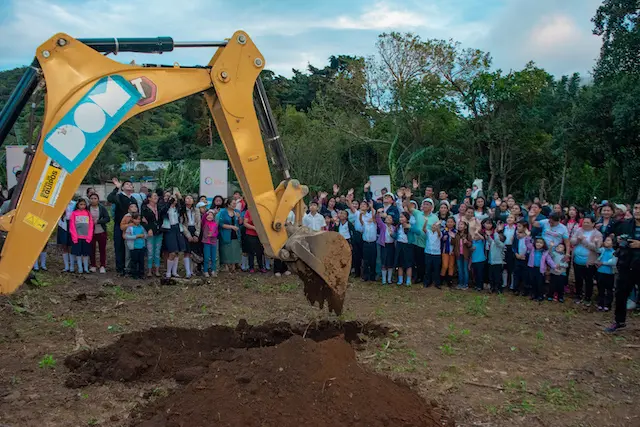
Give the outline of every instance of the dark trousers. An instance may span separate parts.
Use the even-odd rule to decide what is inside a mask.
[[[477,290],[484,290],[484,280],[485,262],[483,261],[481,262],[476,262],[471,264],[472,271],[475,288]]]
[[[576,298],[579,299],[585,295],[583,299],[589,302],[591,301],[593,292],[593,281],[595,273],[595,267],[591,266],[588,267],[586,266],[574,264],[574,271],[576,290]]]
[[[502,278],[503,264],[489,264],[489,281],[491,289],[491,292],[497,292],[502,293]]]
[[[119,226],[119,222],[117,222],[114,227],[114,236],[113,234],[114,242],[115,260],[117,273],[123,274],[125,270],[125,242],[122,233],[122,231]]]
[[[549,298],[553,298],[554,294],[557,294],[558,299],[564,299],[564,290],[568,280],[568,277],[565,275],[560,275],[550,274],[550,290],[548,296]]]
[[[274,273],[278,273],[282,274],[286,272],[288,269],[286,263],[279,259],[275,259],[274,262]]]
[[[415,283],[419,283],[424,281],[425,267],[425,263],[424,248],[417,245],[413,245],[414,255],[414,259],[415,267],[412,271],[413,277]]]
[[[257,269],[264,269],[263,254],[263,247],[259,240],[258,236],[248,235],[246,235],[247,242],[249,269],[254,269],[254,258],[257,258]]]
[[[99,258],[100,262],[100,266],[106,268],[106,252],[107,232],[102,232],[104,233],[94,234],[91,243],[91,249],[92,247],[90,258],[91,267],[96,267],[96,245],[100,253],[100,257]]]
[[[361,234],[354,239],[351,239],[352,247],[352,266],[354,270],[355,277],[361,277],[362,271],[363,246]]]
[[[515,267],[515,253],[513,252],[512,245],[507,245],[505,248],[505,261],[504,268],[507,272],[507,286],[510,286],[513,281],[512,280],[513,275]]]
[[[613,300],[613,291],[615,275],[613,274],[597,273],[598,300],[598,306],[611,308]],[[625,303],[626,305],[626,298]]]
[[[376,275],[376,263],[377,253],[376,242],[368,242],[364,241],[362,246],[363,264],[363,269],[362,276],[363,280],[368,281],[375,281]]]
[[[132,277],[137,278],[142,278],[144,275],[144,264],[145,266],[144,259],[146,249],[134,249],[130,251],[130,256],[129,271]]]
[[[538,267],[529,267],[529,271],[530,279],[529,279],[531,290],[531,295],[532,299],[543,299],[544,275],[541,273],[539,265]]]
[[[616,302],[615,307],[615,321],[620,324],[626,323],[627,307],[627,300],[633,289],[636,285],[640,284],[640,268],[626,267],[620,267],[619,270],[618,280],[615,297]]]
[[[440,273],[442,260],[440,254],[436,255],[424,254],[425,266],[425,270],[423,282],[424,287],[428,287],[433,283],[438,287],[440,287]]]
[[[523,260],[515,259],[514,266],[514,290],[517,291],[522,290],[524,295],[528,295],[530,292],[530,287],[528,277],[529,273],[528,272],[527,260]]]

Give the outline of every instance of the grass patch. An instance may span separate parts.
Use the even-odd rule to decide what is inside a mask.
[[[455,350],[450,344],[446,343],[445,343],[438,347],[444,355],[450,356],[455,354]]]
[[[62,322],[62,326],[66,328],[76,328],[77,324],[76,320],[72,318],[70,319],[66,319]]]
[[[298,283],[296,282],[285,282],[287,283],[282,283],[279,287],[279,291],[283,293],[288,293],[292,292],[297,291],[298,287]]]
[[[466,306],[466,310],[467,314],[480,317],[485,317],[487,314],[487,303],[490,297],[487,296],[476,296],[468,301]]]
[[[52,355],[51,354],[47,354],[39,361],[38,366],[42,369],[53,369],[56,365],[56,361]]]
[[[568,412],[571,411],[575,411],[582,407],[586,396],[584,394],[577,390],[575,381],[569,381],[565,387],[556,387],[552,386],[548,383],[543,383],[540,391],[538,394],[543,400],[557,410]]]
[[[132,293],[125,290],[120,286],[114,286],[112,289],[113,295],[116,299],[123,300],[131,300],[135,299],[135,294]]]

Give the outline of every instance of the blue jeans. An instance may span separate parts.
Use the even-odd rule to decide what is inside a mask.
[[[209,244],[204,243],[203,246],[203,259],[204,257],[203,265],[204,263],[203,272],[210,272],[208,271],[214,272],[216,271],[217,255],[217,245]]]
[[[151,237],[147,236],[147,266],[150,270],[154,264],[159,268],[160,266],[160,255],[162,243],[162,234],[158,234]]]
[[[458,284],[467,288],[469,284],[469,261],[463,258],[465,257],[461,257],[456,260],[457,265],[458,275]]]

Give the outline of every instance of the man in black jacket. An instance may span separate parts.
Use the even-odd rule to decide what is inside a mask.
[[[614,233],[617,237],[618,249],[618,280],[616,289],[615,320],[613,324],[605,330],[608,332],[614,332],[626,326],[627,304],[627,300],[631,292],[636,285],[640,285],[640,199],[633,205],[633,218],[624,221],[617,224]]]
[[[121,182],[114,177],[112,181],[115,186],[114,190],[108,195],[107,200],[111,203],[115,205],[114,224],[114,246],[116,262],[116,269],[118,274],[125,274],[125,242],[121,231],[119,225],[122,219],[127,213],[131,204],[137,204],[136,200],[132,195],[134,190],[133,185],[130,181]]]

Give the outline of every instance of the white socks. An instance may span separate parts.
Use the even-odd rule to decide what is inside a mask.
[[[78,271],[78,273],[83,273],[83,268],[82,261],[83,261],[82,257],[78,256],[76,257],[75,257],[77,261]]]
[[[392,282],[393,269],[387,269],[387,281],[390,285]]]
[[[84,271],[85,273],[89,272],[89,256],[84,256],[82,257],[84,266]]]
[[[382,277],[382,284],[387,284],[386,275],[387,270],[386,269],[382,269],[381,271]]]
[[[69,258],[69,253],[63,253],[64,271],[69,271],[69,262],[70,256]]]
[[[75,264],[76,260],[76,256],[70,253],[69,254],[69,272],[74,272]]]
[[[248,270],[248,259],[247,255],[242,255],[241,260],[241,269],[244,270]]]
[[[502,274],[503,282],[503,288],[506,288],[508,285],[507,280],[508,282],[508,274],[506,270],[503,270]]]
[[[40,266],[41,268],[46,270],[46,264],[47,256],[46,252],[41,252],[40,257]]]
[[[172,268],[172,275],[176,277],[178,276],[178,268],[179,260],[177,256],[173,261]]]
[[[167,264],[166,271],[166,278],[170,278],[172,273],[174,263],[178,264],[177,263],[177,260],[173,260],[167,259],[166,266]]]
[[[186,273],[187,278],[191,277],[192,273],[191,268],[190,257],[184,257],[183,260],[184,265]]]

